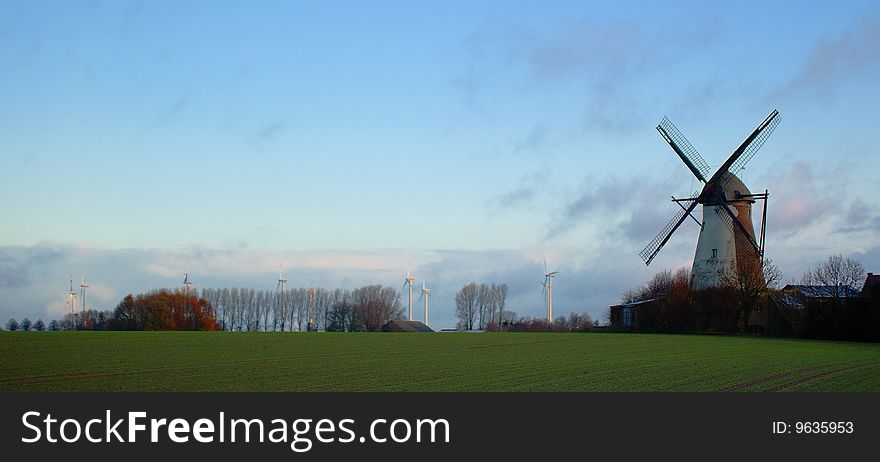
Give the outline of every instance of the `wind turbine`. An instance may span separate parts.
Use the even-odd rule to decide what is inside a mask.
[[[406,273],[405,280],[403,287],[409,286],[409,321],[413,321],[413,310],[412,283],[417,279],[411,276],[408,268]]]
[[[284,286],[287,282],[287,279],[283,278],[283,273],[279,272],[278,286],[280,300],[281,322],[281,331],[284,332],[285,324],[285,316],[284,293]]]
[[[187,296],[188,294],[190,289],[190,285],[192,285],[192,281],[191,283],[188,278],[188,274],[185,270],[184,274],[184,278],[183,282],[184,292]]]
[[[86,310],[86,290],[91,286],[85,282],[84,275],[83,275],[81,279],[82,304],[82,311],[85,312]]]
[[[308,297],[309,317],[307,329],[310,332],[314,330],[313,319],[313,303],[315,292],[314,287],[309,287],[308,292]]]
[[[71,312],[75,317],[76,313],[77,297],[77,293],[74,289],[72,285],[72,274],[69,278],[70,286],[70,290],[68,294],[68,298],[67,302],[70,307]]]
[[[553,322],[552,311],[552,279],[558,275],[558,271],[548,272],[547,267],[546,258],[544,263],[545,273],[545,278],[542,284],[544,288],[545,295],[547,299],[547,316],[548,322]]]
[[[424,280],[423,283],[423,287],[421,291],[420,300],[424,295],[425,301],[425,325],[428,326],[429,324],[428,310],[430,289],[426,287]]]

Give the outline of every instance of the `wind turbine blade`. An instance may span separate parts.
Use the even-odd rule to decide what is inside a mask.
[[[661,230],[648,244],[639,254],[648,266],[652,260],[699,202],[695,199],[690,201],[690,203],[687,208],[681,208],[675,216]]]
[[[673,150],[698,179],[705,183],[706,177],[710,175],[711,171],[709,166],[698,152],[680,132],[668,118],[664,117],[660,124],[656,128]]]
[[[720,167],[709,181],[709,183],[717,182],[723,178],[727,172],[735,173],[744,167],[744,166],[754,155],[760,148],[778,124],[780,119],[778,111],[774,110],[743,142]],[[724,180],[725,184],[730,179],[728,178]]]

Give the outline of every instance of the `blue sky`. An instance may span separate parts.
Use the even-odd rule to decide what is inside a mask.
[[[682,228],[648,269],[636,254],[677,210],[667,199],[696,189],[690,174],[653,129],[667,114],[713,166],[717,166],[772,109],[779,109],[783,122],[741,176],[754,191],[770,189],[767,253],[791,279],[834,252],[860,259],[869,271],[880,271],[880,217],[874,192],[878,170],[876,112],[880,98],[880,8],[870,2],[739,2],[735,5],[683,2],[2,2],[0,6],[0,173],[0,317],[52,318],[62,312],[68,274],[86,274],[95,288],[93,301],[108,310],[126,293],[174,285],[185,269],[203,286],[229,285],[271,288],[280,264],[296,285],[352,286],[364,283],[400,284],[407,263],[432,285],[432,318],[440,325],[454,324],[452,294],[469,280],[511,284],[511,308],[524,315],[542,314],[540,282],[545,256],[560,273],[554,295],[556,312],[585,311],[596,317],[625,290],[661,269],[689,265],[696,241],[696,225]]]

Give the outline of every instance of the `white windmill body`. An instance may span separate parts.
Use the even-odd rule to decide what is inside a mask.
[[[700,192],[687,199],[673,199],[681,208],[674,217],[640,253],[647,266],[682,223],[690,217],[701,226],[692,268],[691,286],[694,290],[722,286],[736,278],[744,270],[759,270],[763,266],[764,244],[768,192],[754,195],[736,175],[760,148],[779,123],[779,113],[774,110],[743,142],[713,174],[708,165],[672,123],[665,118],[657,128],[669,145],[704,186]],[[760,240],[756,240],[752,217],[752,206],[758,198],[765,201],[761,226]],[[702,221],[697,220],[691,213],[698,205],[702,205]]]
[[[703,219],[693,262],[691,287],[696,290],[723,285],[730,274],[735,274],[738,264],[743,265],[747,263],[741,260],[754,258],[754,253],[747,248],[737,248],[736,230],[728,224],[728,215],[721,207],[728,207],[730,211],[742,224],[749,236],[754,240],[754,231],[751,216],[752,205],[755,201],[745,184],[735,175],[727,173],[729,177],[723,187],[727,205],[715,205],[703,204]]]

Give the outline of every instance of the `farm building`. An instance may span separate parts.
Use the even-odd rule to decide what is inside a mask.
[[[876,293],[880,294],[880,275],[876,275],[873,273],[868,273],[865,281],[861,290],[862,297],[870,298]]]
[[[382,332],[434,332],[430,327],[419,321],[393,320],[382,326]]]
[[[639,326],[638,319],[638,312],[639,308],[649,304],[654,304],[658,299],[653,299],[642,300],[624,304],[616,305],[610,307],[610,320],[611,328],[616,329],[638,330]]]

